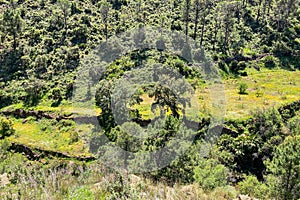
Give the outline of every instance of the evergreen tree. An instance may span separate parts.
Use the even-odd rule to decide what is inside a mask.
[[[67,21],[69,16],[71,12],[71,2],[70,4],[69,0],[59,0],[58,3],[59,6],[62,11],[63,15],[63,19],[64,23],[65,34],[67,33],[68,27]]]
[[[12,36],[13,38],[13,48],[15,51],[18,45],[18,37],[21,33],[22,29],[23,21],[20,15],[20,13],[16,8],[14,4],[12,3],[10,8],[4,11],[2,20],[1,21],[1,27],[2,31],[5,35],[8,34]]]
[[[111,7],[110,3],[106,1],[102,1],[104,2],[101,2],[101,6],[100,9],[101,13],[102,21],[104,25],[104,31],[106,42],[108,38],[108,29],[109,19],[109,15]]]
[[[185,30],[186,40],[187,40],[189,33],[189,28],[190,14],[191,4],[191,0],[185,0],[183,3],[183,20],[185,23]]]
[[[287,137],[284,142],[280,145],[278,147],[275,151],[274,156],[271,162],[267,163],[267,167],[270,172],[278,178],[278,182],[273,189],[274,194],[277,198],[286,200],[293,199],[300,199],[300,136],[298,135],[293,137]]]

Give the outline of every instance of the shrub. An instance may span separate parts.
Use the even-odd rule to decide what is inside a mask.
[[[1,87],[0,89],[0,108],[4,107],[11,104],[13,101],[13,100],[12,96],[8,93],[6,93]]]
[[[297,116],[289,120],[288,125],[289,131],[290,129],[290,134],[293,135],[300,135],[300,116]]]
[[[229,74],[229,70],[230,71],[228,66],[227,65],[224,61],[220,61],[218,64],[219,68],[228,74]]]
[[[84,199],[87,200],[94,200],[95,198],[95,197],[92,191],[86,187],[81,187],[69,193],[69,198],[67,199],[72,200]]]
[[[285,42],[281,41],[282,42],[276,42],[274,46],[273,44],[273,51],[275,55],[280,56],[290,56],[292,54],[292,50]]]
[[[66,127],[71,127],[71,128],[75,126],[75,122],[71,120],[61,120],[58,125],[60,129],[62,129]]]
[[[79,135],[76,131],[72,131],[70,134],[70,144],[75,143],[79,141]]]
[[[239,68],[238,67],[238,62],[235,60],[233,60],[230,64],[230,70],[234,73],[238,73]]]
[[[245,70],[247,66],[245,61],[240,61],[242,62],[239,62],[237,66],[238,68],[238,70]]]
[[[238,90],[239,88],[239,94],[249,94],[247,93],[248,85],[245,83],[240,83],[239,86]]]
[[[52,88],[51,94],[51,98],[56,101],[61,101],[62,99],[62,92],[60,88],[54,88],[53,90]]]
[[[227,168],[223,165],[222,164],[218,164],[216,160],[210,159],[206,160],[204,160],[200,161],[199,165],[195,168],[194,173],[194,178],[197,183],[204,189],[207,190],[211,190],[217,187],[219,187],[226,186],[227,182],[227,178],[229,173]]]
[[[282,132],[284,125],[283,119],[281,115],[278,111],[277,109],[273,108],[269,110],[260,110],[255,113],[254,114],[254,118],[253,122],[249,123],[249,132],[258,135],[262,138],[264,142],[267,141],[274,136],[280,135],[285,136]]]
[[[226,185],[228,186],[222,187],[218,187],[214,189],[210,195],[210,199],[220,199],[220,197],[224,197],[224,199],[235,199],[238,195],[238,191],[232,186]]]
[[[263,60],[265,67],[271,69],[275,68],[279,65],[278,62],[279,62],[278,59],[273,56],[269,55],[270,56],[266,56]]]
[[[0,162],[3,160],[8,153],[8,151],[11,146],[11,144],[8,140],[4,139],[5,140],[0,140]]]
[[[55,122],[54,120],[48,120],[44,118],[45,119],[41,119],[38,124],[41,131],[45,132],[50,133],[52,132],[54,128]]]
[[[0,139],[2,139],[11,135],[14,134],[15,131],[14,130],[12,126],[12,122],[9,120],[3,117],[0,117]]]
[[[251,197],[255,197],[261,199],[267,198],[266,197],[269,191],[269,188],[264,184],[258,181],[258,179],[254,176],[250,175],[252,176],[247,176],[244,181],[238,183],[238,186],[241,193],[244,194],[250,195]]]
[[[31,80],[24,83],[24,89],[26,93],[25,101],[24,103],[29,106],[33,106],[38,104],[40,99],[42,98],[44,88],[44,84],[41,80],[35,79],[31,79]]]

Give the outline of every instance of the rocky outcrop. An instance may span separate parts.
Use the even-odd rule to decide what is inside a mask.
[[[29,111],[22,109],[16,109],[14,110],[9,110],[1,111],[0,114],[7,116],[13,116],[17,118],[23,118],[25,119],[29,117],[34,117],[37,119],[43,119],[41,118],[49,119],[58,120],[56,121],[65,120],[73,120],[78,123],[94,123],[98,122],[97,120],[97,116],[78,116],[74,117],[72,114],[66,115],[60,115],[43,111],[38,111],[32,110],[34,111]],[[23,122],[26,123],[26,121]]]
[[[0,186],[4,187],[9,184],[10,184],[10,179],[9,181],[8,175],[9,174],[5,173],[1,175],[0,176]]]
[[[12,143],[12,144],[9,150],[15,152],[23,154],[30,160],[40,160],[41,158],[48,157],[52,157],[68,159],[72,159],[80,161],[85,161],[87,162],[96,160],[96,158],[91,156],[89,157],[83,157],[73,156],[63,153],[49,150],[45,150],[40,148],[34,147],[30,147],[22,144]]]
[[[0,113],[7,116],[11,115],[17,118],[24,118],[31,117],[35,117],[38,119],[44,118],[49,119],[54,119],[60,121],[58,120],[67,119],[74,119],[70,116],[72,115],[57,115],[53,113],[49,113],[42,111],[27,111],[23,109],[17,109],[13,110],[9,110],[1,111]]]

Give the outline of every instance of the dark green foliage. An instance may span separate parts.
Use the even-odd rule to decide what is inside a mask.
[[[255,114],[254,118],[249,125],[249,130],[252,134],[256,134],[260,136],[263,140],[264,142],[270,139],[271,137],[279,135],[283,135],[282,130],[284,126],[282,118],[279,112],[274,108],[268,111],[265,110],[259,111]]]
[[[57,2],[63,14],[64,24],[65,33],[66,31],[67,33],[67,25],[68,27],[67,21],[68,17],[70,14],[70,5],[71,7],[69,0],[58,0]]]
[[[62,93],[60,89],[58,88],[54,88],[51,93],[51,99],[52,99],[56,102],[53,102],[51,106],[56,107],[58,106],[63,99],[62,97]]]
[[[300,180],[299,176],[300,174],[300,139],[299,135],[292,137],[287,137],[284,142],[277,147],[274,153],[273,161],[267,162],[268,171],[277,178],[277,182],[275,184],[272,192],[277,198],[286,200],[291,199],[300,199],[300,184],[299,186]]]
[[[7,106],[13,103],[11,102],[13,101],[11,95],[4,91],[5,90],[0,90],[0,108]]]
[[[158,5],[155,1],[140,2],[128,1],[88,1],[66,0],[52,1],[48,0],[38,1],[25,1],[11,2],[5,1],[1,4],[7,9],[1,15],[0,78],[8,82],[11,78],[25,79],[33,75],[41,79],[51,80],[55,77],[62,78],[65,74],[75,70],[79,64],[79,60],[91,51],[101,41],[107,39],[111,36],[140,25],[161,26],[167,29],[179,30],[194,38],[197,46],[206,51],[216,55],[223,54],[218,61],[220,68],[229,75],[229,71],[236,74],[242,73],[246,66],[245,62],[256,59],[260,60],[263,53],[270,53],[263,60],[266,67],[271,68],[282,66],[291,69],[299,69],[299,17],[297,7],[299,1],[262,1],[258,2],[234,1],[183,1],[166,2]],[[186,76],[191,76],[191,71],[181,67],[181,73]],[[246,48],[250,48],[253,54],[248,56],[242,52]],[[64,82],[62,94],[67,93],[68,84]],[[51,91],[52,87],[46,86],[44,95]],[[158,49],[164,48],[163,43],[159,40]],[[3,101],[9,104],[13,102],[9,97]],[[13,47],[14,51],[10,51],[8,47]],[[74,78],[70,76],[68,82]],[[137,59],[136,64],[141,61]],[[13,99],[18,100],[23,97]],[[109,75],[114,76],[113,72]]]
[[[113,88],[113,83],[110,81],[102,81],[101,84],[100,88],[97,91],[95,96],[96,100],[96,104],[102,111],[99,121],[100,122],[100,126],[104,128],[105,130],[109,130],[115,126],[114,117],[112,112],[111,101],[111,95]]]
[[[266,56],[263,60],[264,64],[266,68],[273,69],[277,67],[278,66],[278,62],[274,56]]]
[[[3,14],[3,18],[1,20],[1,30],[4,34],[4,36],[8,34],[9,35],[13,38],[13,49],[16,50],[17,48],[18,43],[17,38],[21,33],[23,22],[23,21],[20,15],[20,11],[15,7],[17,5],[13,2],[15,1],[11,1],[11,4],[9,9],[5,10]],[[4,39],[3,37],[2,40]]]
[[[274,156],[276,147],[282,143],[287,135],[297,135],[297,128],[295,128],[299,122],[297,116],[289,123],[283,119],[279,111],[273,108],[274,109],[258,111],[254,114],[253,118],[243,122],[228,122],[232,127],[234,129],[238,130],[239,134],[238,136],[232,135],[223,135],[219,138],[218,143],[219,152],[217,158],[224,164],[230,168],[238,172],[255,174],[259,180],[263,180],[263,174],[266,169],[265,165],[263,161]],[[294,109],[291,105],[289,109]],[[284,106],[288,109],[288,106]]]
[[[26,105],[30,106],[37,105],[42,97],[44,88],[43,84],[40,80],[32,79],[31,82],[25,82],[24,85],[24,89],[26,94],[24,98],[25,98],[24,101]]]
[[[155,102],[152,104],[152,108],[150,109],[154,110],[158,104],[161,108],[164,108],[166,106],[171,109],[172,114],[175,118],[179,118],[180,114],[179,116],[180,106],[178,100],[175,94],[168,88],[157,84],[153,87],[155,88],[151,88],[149,93],[149,97],[154,97]]]
[[[251,173],[256,175],[260,179],[262,179],[262,171],[264,170],[264,166],[260,156],[258,153],[260,148],[261,144],[260,138],[254,135],[242,134],[235,138],[228,135],[222,135],[218,142],[219,149],[221,152],[219,158],[226,166],[239,172],[246,173]]]
[[[22,102],[28,107],[38,105],[41,100],[50,100],[54,107],[71,99],[76,72],[81,60],[103,41],[109,40],[110,37],[136,27],[153,26],[180,31],[194,38],[197,49],[197,57],[202,61],[207,61],[204,52],[210,52],[225,76],[247,75],[244,69],[257,63],[262,67],[272,69],[283,67],[292,70],[299,69],[300,34],[299,15],[299,0],[285,0],[273,1],[269,0],[215,1],[210,0],[158,1],[151,0],[147,1],[119,0],[112,1],[80,0],[21,0],[17,1],[0,1],[0,108]],[[261,181],[266,168],[262,160],[275,158],[268,165],[269,170],[278,180],[278,185],[274,188],[275,196],[284,199],[299,198],[298,175],[298,144],[299,125],[297,117],[287,121],[296,115],[299,105],[295,104],[292,108],[286,107],[280,110],[261,111],[255,114],[252,119],[241,122],[228,123],[235,132],[231,135],[223,134],[218,142],[217,161],[212,159],[204,159],[200,162],[198,156],[199,147],[195,144],[184,154],[165,168],[145,175],[156,180],[165,180],[169,183],[181,182],[185,183],[198,182],[204,189],[211,189],[218,186],[224,186],[227,182],[227,169],[220,162],[237,175],[236,179],[240,179],[241,173],[254,174]],[[164,147],[179,131],[180,114],[184,112],[175,95],[170,89],[157,85],[145,85],[142,91],[155,99],[153,109],[157,105],[171,109],[172,115],[165,118],[163,127],[151,129],[152,135],[143,141],[137,139],[127,132],[135,127],[130,123],[125,129],[116,125],[111,104],[111,94],[116,81],[128,71],[149,61],[159,63],[177,70],[181,75],[196,82],[201,81],[198,73],[188,66],[192,54],[184,54],[185,59],[164,51],[166,44],[161,37],[157,42],[155,50],[137,49],[111,63],[104,74],[94,71],[88,71],[94,84],[100,82],[95,96],[97,105],[102,112],[98,119],[103,130],[90,144],[96,148],[106,144],[105,135],[112,142],[129,152],[150,151]],[[241,191],[262,198],[266,188],[256,178],[249,176],[239,184]],[[22,156],[16,155],[0,165],[1,173],[10,172],[13,184],[17,183],[17,173],[25,162]],[[70,144],[80,140],[72,122],[63,120],[58,123],[42,121],[41,130],[51,131],[51,126],[57,125],[63,131],[70,131]],[[107,189],[114,198],[130,197],[122,178],[117,177],[113,186]],[[68,192],[63,188],[55,188],[64,194],[68,193],[71,199],[76,195],[82,198],[91,198],[91,192],[85,188],[75,189]],[[14,133],[11,121],[1,118],[0,123],[2,127],[0,139],[6,137]],[[132,96],[132,105],[141,103],[140,92]],[[138,110],[131,110],[130,118],[140,120],[141,115]],[[239,94],[247,94],[247,85],[241,83],[238,88]],[[144,33],[135,37],[137,43],[148,39]],[[193,142],[198,145],[205,131],[204,127],[199,133],[198,141]],[[85,95],[86,99],[92,99],[90,86]],[[9,145],[1,141],[1,149],[8,150]],[[289,138],[281,145],[287,135],[294,135],[293,139]],[[189,52],[190,46],[184,45],[184,52]],[[295,174],[288,176],[286,169]],[[39,185],[43,185],[43,181],[37,181]],[[262,97],[261,93],[257,92],[257,96]]]

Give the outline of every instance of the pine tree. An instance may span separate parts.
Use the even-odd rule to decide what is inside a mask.
[[[267,163],[267,168],[274,176],[278,177],[278,181],[273,190],[274,194],[277,198],[286,200],[293,199],[300,199],[300,136],[298,135],[293,137],[287,137],[283,143],[276,148],[272,161]]]
[[[102,21],[104,25],[104,31],[106,42],[108,39],[108,31],[109,15],[111,7],[110,3],[106,1],[102,1],[104,2],[101,2],[101,8],[100,6]]]
[[[22,30],[23,21],[20,15],[20,13],[17,9],[13,3],[12,3],[10,8],[4,11],[3,17],[1,21],[1,27],[2,31],[5,35],[8,34],[12,36],[13,38],[13,48],[15,51],[18,45],[18,41],[17,39],[20,34]]]
[[[186,40],[187,40],[189,33],[189,26],[190,14],[191,4],[191,0],[185,0],[183,3],[183,20],[185,23],[185,30]]]
[[[58,3],[59,6],[63,13],[64,24],[65,34],[67,33],[68,26],[67,22],[69,14],[70,16],[71,10],[71,2],[70,4],[69,0],[59,0]]]

